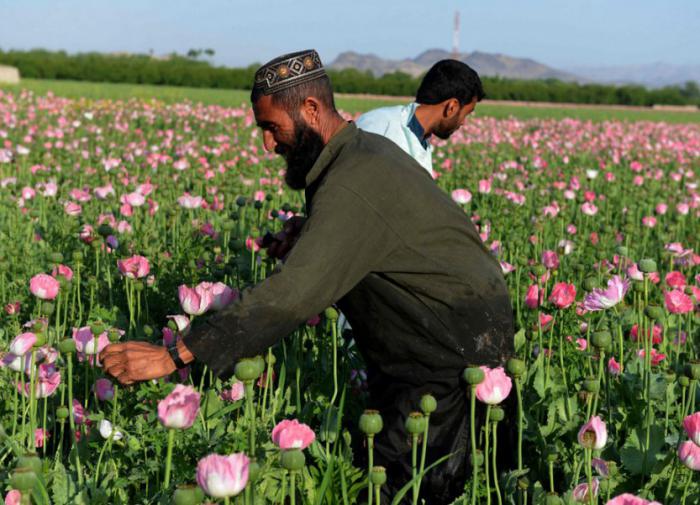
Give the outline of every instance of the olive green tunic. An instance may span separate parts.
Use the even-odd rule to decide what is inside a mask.
[[[242,292],[239,299],[194,329],[183,341],[193,354],[221,376],[230,376],[238,359],[259,355],[311,317],[336,303],[352,326],[353,336],[367,364],[371,407],[381,410],[386,428],[375,441],[375,464],[386,466],[391,483],[398,486],[410,478],[410,448],[402,423],[410,411],[417,409],[420,395],[430,392],[438,399],[438,409],[430,417],[428,463],[447,453],[456,454],[430,475],[422,490],[430,504],[448,503],[461,492],[468,446],[468,429],[464,388],[460,380],[462,369],[470,364],[495,366],[504,362],[513,352],[512,310],[500,265],[484,246],[468,216],[433,181],[427,172],[412,158],[387,138],[360,130],[351,122],[329,141],[307,177],[306,199],[308,218],[298,240],[283,265],[261,283]],[[385,486],[388,494],[397,488]]]

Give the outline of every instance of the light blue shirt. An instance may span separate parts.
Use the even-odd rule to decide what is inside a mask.
[[[372,110],[360,116],[355,122],[359,129],[384,136],[395,143],[411,156],[433,176],[432,161],[432,146],[416,135],[409,125],[414,117],[418,103],[409,103],[411,104],[379,108]]]

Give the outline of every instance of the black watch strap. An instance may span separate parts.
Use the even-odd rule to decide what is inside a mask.
[[[174,362],[177,369],[182,369],[187,366],[182,360],[179,354],[177,347],[177,342],[174,342],[167,347],[169,353],[171,357]]]

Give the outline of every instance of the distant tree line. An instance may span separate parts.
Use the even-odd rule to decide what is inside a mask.
[[[231,89],[250,89],[257,64],[242,68],[217,67],[199,59],[202,55],[213,56],[214,51],[210,49],[191,49],[186,56],[174,54],[163,57],[144,55],[89,53],[70,55],[63,51],[32,50],[28,51],[0,51],[0,63],[17,67],[22,77],[31,78],[163,85]],[[550,79],[540,80],[522,80],[493,77],[483,77],[487,98],[498,100],[513,100],[650,106],[656,104],[681,105],[700,105],[700,88],[696,82],[689,82],[684,85],[650,89],[637,85],[620,86],[597,84],[581,84]],[[345,70],[328,70],[336,92],[412,96],[417,90],[420,78],[398,72],[376,77],[369,71]]]

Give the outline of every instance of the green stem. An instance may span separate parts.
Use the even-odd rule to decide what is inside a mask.
[[[499,505],[502,505],[502,499],[498,480],[497,463],[497,422],[494,422],[492,427],[493,441],[492,458],[493,472],[494,486],[496,491],[497,501]]]
[[[165,491],[169,488],[170,482],[171,467],[172,457],[172,453],[174,442],[175,429],[168,429],[168,438],[166,458],[165,474],[163,484],[163,491]]]
[[[472,464],[472,482],[471,505],[476,505],[478,468],[477,462],[476,433],[475,421],[476,415],[476,385],[471,385],[470,406],[470,432],[471,442]]]
[[[412,472],[413,486],[412,484],[413,502],[412,500],[413,505],[417,505],[418,501],[418,487],[416,479],[417,475],[417,460],[418,438],[418,434],[412,434],[411,452],[412,464]]]
[[[367,438],[368,454],[368,474],[367,478],[368,486],[368,504],[372,505],[373,501],[372,485],[371,478],[371,473],[373,466],[374,434],[368,434]],[[376,504],[379,505],[379,503]]]
[[[486,436],[485,437],[485,447],[484,458],[486,490],[487,505],[491,503],[490,473],[489,456],[490,441],[489,432],[489,420],[491,408],[491,404],[487,404],[485,423],[484,427]]]

